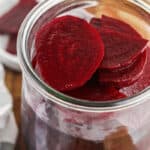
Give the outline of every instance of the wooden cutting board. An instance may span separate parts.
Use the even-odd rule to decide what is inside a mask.
[[[13,97],[13,100],[14,108],[13,108],[15,115],[18,127],[19,127],[19,134],[17,142],[16,149],[14,150],[25,150],[25,147],[23,143],[22,136],[20,130],[21,132],[21,119],[20,115],[21,101],[21,79],[22,81],[21,73],[15,72],[7,68],[5,68],[6,74],[6,79],[5,77],[6,84],[9,90]]]

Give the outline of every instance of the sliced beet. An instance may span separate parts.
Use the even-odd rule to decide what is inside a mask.
[[[132,95],[137,94],[146,88],[150,86],[150,47],[147,47],[147,51],[146,49],[147,55],[147,62],[146,62],[144,70],[139,80],[137,81],[133,84],[127,87],[121,89],[120,91],[126,94],[128,95],[126,96],[134,96]]]
[[[135,37],[128,36],[128,35],[113,31],[108,30],[107,32],[106,30],[100,32],[102,38],[105,46],[105,55],[103,60],[100,66],[101,69],[109,69],[111,70],[126,67],[132,63],[140,54],[144,52],[147,46],[148,41],[144,39]]]
[[[36,48],[35,55],[33,61],[33,65],[36,71],[45,82],[54,88],[60,91],[67,91],[79,87],[83,86],[92,76],[95,72],[99,66],[103,58],[104,54],[104,46],[102,41],[97,30],[89,24],[84,20],[76,17],[70,16],[64,16],[55,19],[42,27],[37,34],[36,38],[35,47]]]
[[[21,24],[25,17],[29,12],[37,3],[35,0],[32,0],[28,1],[30,0],[24,1],[26,0],[21,0],[16,6],[11,9],[11,10],[1,17],[0,18],[0,32],[3,33],[11,33],[16,34],[18,31]]]
[[[124,32],[124,33],[132,35],[133,37],[137,36],[135,37],[141,37],[141,36],[135,29],[125,22],[122,21],[114,18],[109,17],[105,15],[103,15],[101,19],[102,23],[102,26],[106,26],[104,27],[120,32]]]
[[[17,39],[17,35],[11,35],[6,49],[7,51],[8,52],[14,55],[16,54],[16,45]]]
[[[20,0],[20,3],[25,4],[29,4],[30,5],[34,3],[38,3],[37,2],[36,0]]]
[[[130,85],[137,81],[141,76],[144,70],[144,69],[146,62],[147,58],[146,60],[146,52],[144,52],[144,53],[140,55],[134,63],[127,68],[122,70],[108,71],[110,70],[102,70],[104,69],[99,70],[99,79],[100,83],[104,83],[108,85],[108,84],[113,85],[120,88],[121,87],[129,86]]]
[[[73,97],[80,99],[83,99],[93,101],[102,101],[115,100],[123,98],[127,97],[126,96],[120,92],[119,91],[119,90],[112,86],[108,86],[100,85],[99,83],[95,83],[91,82],[90,83],[88,82],[87,84],[80,88],[70,91],[66,92],[65,94],[66,94]]]
[[[102,18],[92,18],[90,23],[97,29],[100,31],[107,30],[112,30],[118,32],[124,33],[125,34],[132,35],[132,37],[141,37],[141,35],[132,27],[128,24],[122,21],[118,20],[114,18],[113,18],[103,15]]]
[[[90,24],[94,26],[96,29],[100,30],[102,27],[102,23],[100,18],[92,18],[90,22]]]

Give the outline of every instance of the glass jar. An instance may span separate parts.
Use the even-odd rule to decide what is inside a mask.
[[[18,38],[18,53],[23,74],[22,97],[22,127],[24,139],[28,150],[92,150],[148,150],[150,147],[150,110],[149,112],[150,104],[150,92],[149,88],[134,96],[116,101],[99,102],[95,102],[77,99],[70,97],[59,92],[50,87],[40,79],[32,67],[31,62],[34,52],[34,42],[36,33],[41,26],[47,22],[58,16],[68,14],[74,15],[85,19],[88,21],[94,16],[99,17],[102,13],[123,20],[136,28],[145,38],[150,39],[150,10],[148,5],[139,3],[133,0],[59,0],[51,1],[45,1],[38,5],[27,17],[21,27]]]

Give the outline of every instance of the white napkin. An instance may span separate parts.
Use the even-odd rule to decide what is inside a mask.
[[[12,97],[9,92],[4,83],[4,77],[5,75],[3,66],[0,63],[0,150],[13,150],[14,148],[15,142],[16,144],[16,140],[18,133],[18,129],[15,120],[14,115],[12,111]]]

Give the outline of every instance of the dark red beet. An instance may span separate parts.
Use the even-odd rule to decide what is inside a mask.
[[[113,71],[107,70],[102,70],[104,69],[99,70],[99,81],[102,83],[104,83],[108,85],[108,84],[116,86],[120,88],[120,87],[124,87],[132,84],[140,78],[144,70],[144,69],[146,62],[147,58],[146,60],[146,52],[145,52],[138,57],[136,61],[127,68],[122,70],[117,70]]]
[[[148,47],[147,50],[147,62],[145,66],[145,68],[139,80],[133,84],[120,90],[122,92],[126,94],[128,95],[126,96],[133,96],[133,95],[138,93],[140,92],[146,88],[150,86],[150,47]]]
[[[99,66],[103,58],[104,54],[104,46],[99,34],[95,28],[94,28],[84,20],[76,17],[70,16],[62,16],[64,17],[57,18],[52,21],[41,28],[37,34],[35,45],[36,49],[35,56],[33,60],[33,64],[37,73],[42,77],[45,82],[54,88],[60,91],[65,91],[73,89],[79,87],[83,86],[92,76],[95,72]]]
[[[94,26],[96,29],[100,30],[102,27],[101,19],[99,18],[92,18],[90,22],[90,24]]]
[[[93,18],[91,21],[91,24],[98,29],[98,30],[103,31],[103,29],[111,30],[127,34],[132,35],[132,37],[141,37],[141,35],[132,27],[128,24],[124,22],[117,19],[113,18],[103,15],[101,19],[97,18]]]
[[[11,9],[11,10],[1,17],[0,18],[0,32],[3,33],[11,33],[16,34],[18,31],[21,24],[25,17],[29,12],[37,3],[35,0],[30,0],[24,1],[26,0],[21,0],[16,6]]]
[[[119,32],[123,32],[131,35],[133,36],[140,37],[142,36],[132,27],[128,24],[120,20],[113,18],[103,15],[102,18],[102,22],[103,26],[105,26],[111,29],[115,30]]]
[[[25,4],[29,4],[30,5],[34,3],[38,3],[37,2],[36,0],[20,0],[20,3]]]
[[[8,52],[15,55],[16,53],[16,47],[17,35],[11,35],[6,49],[7,49]]]
[[[98,83],[90,82],[88,83],[82,87],[71,91],[66,92],[65,94],[69,95],[76,98],[89,100],[94,101],[102,101],[115,100],[127,97],[116,89],[116,88],[112,86],[107,86],[101,85]]]
[[[132,63],[140,54],[144,52],[147,46],[148,41],[144,39],[140,38],[133,37],[129,36],[128,35],[113,31],[108,31],[104,30],[106,31],[101,31],[101,33],[100,33],[104,43],[105,47],[105,55],[103,60],[100,66],[101,69],[108,69],[112,70],[114,69],[126,67]]]

